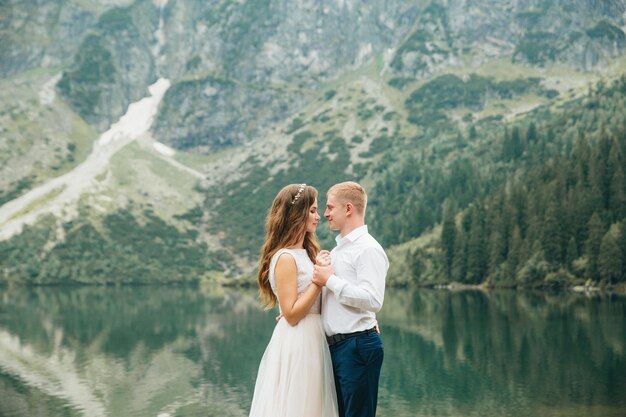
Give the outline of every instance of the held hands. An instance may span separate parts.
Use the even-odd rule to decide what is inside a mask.
[[[330,252],[326,250],[321,250],[318,254],[316,258],[316,263],[314,266],[314,270],[312,278],[312,283],[320,287],[325,286],[328,279],[333,273],[331,262]]]
[[[315,264],[312,279],[312,283],[321,287],[325,286],[329,278],[333,273],[332,266],[322,266]]]
[[[318,254],[316,258],[316,265],[323,266],[329,266],[331,263],[330,252],[327,250],[321,250]]]

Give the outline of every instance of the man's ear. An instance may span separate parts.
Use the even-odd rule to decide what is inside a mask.
[[[348,216],[354,213],[354,207],[352,203],[349,202],[345,204],[346,210],[346,215]]]

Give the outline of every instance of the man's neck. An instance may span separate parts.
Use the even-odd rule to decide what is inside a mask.
[[[340,235],[342,238],[346,236],[356,229],[365,225],[364,221],[359,221],[361,222],[355,222],[351,224],[346,224],[342,230],[340,230]]]

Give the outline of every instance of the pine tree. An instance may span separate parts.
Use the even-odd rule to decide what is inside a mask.
[[[578,250],[575,238],[571,237],[569,240],[567,247],[566,256],[566,266],[570,271],[573,269],[573,265],[574,261],[578,258]]]
[[[512,131],[511,136],[511,143],[512,157],[515,159],[519,158],[523,153],[523,147],[519,127],[515,126]]]
[[[601,279],[607,283],[611,284],[616,282],[621,279],[623,263],[622,258],[622,252],[618,243],[618,239],[619,227],[616,225],[606,233],[602,239],[598,259],[598,269]]]
[[[466,277],[467,265],[467,241],[465,237],[466,233],[461,229],[456,234],[454,250],[455,255],[453,259],[452,270],[452,280],[458,282],[464,282]]]
[[[613,221],[618,221],[622,219],[626,216],[626,183],[623,170],[621,166],[617,166],[611,182],[609,197],[609,209],[611,213]]]
[[[601,136],[598,146],[593,153],[591,166],[590,167],[590,173],[592,177],[592,184],[597,186],[600,192],[604,210],[609,209],[609,202],[611,181],[615,170],[615,164],[614,159],[612,162],[611,153],[612,145],[605,132]]]
[[[528,144],[536,142],[538,138],[537,130],[536,126],[534,122],[531,122],[528,128],[527,133],[527,140]]]
[[[441,236],[441,241],[444,258],[444,267],[446,275],[449,279],[452,277],[452,269],[455,252],[454,253],[457,230],[454,217],[454,213],[452,209],[452,205],[448,202],[445,206],[444,211],[444,217]]]
[[[553,199],[549,203],[543,223],[542,228],[543,232],[542,241],[542,245],[546,260],[552,264],[557,264],[561,262],[562,258],[561,254],[563,250],[562,243],[562,230],[560,222],[561,222],[562,218],[557,202]]]
[[[488,216],[489,255],[487,275],[493,274],[505,260],[507,255],[508,223],[503,219],[504,203],[504,198],[497,195],[493,204],[490,209]]]
[[[467,270],[466,281],[475,284],[482,282],[485,278],[486,266],[486,242],[484,220],[482,210],[474,206],[471,210],[471,226],[467,250]]]
[[[528,228],[529,219],[528,218],[528,198],[527,200],[528,190],[523,187],[515,187],[512,192],[508,202],[505,208],[505,212],[508,213],[507,216],[512,216],[513,221],[519,228],[521,238],[524,239]]]
[[[501,156],[504,161],[509,161],[511,160],[513,155],[512,144],[510,134],[508,130],[509,129],[505,127],[505,129],[502,144],[502,152]]]
[[[603,207],[601,194],[598,187],[594,185],[587,189],[576,186],[576,193],[579,199],[578,209],[575,214],[574,225],[577,242],[587,242],[589,232],[588,223],[592,216],[595,212],[600,213],[604,211]]]
[[[626,218],[621,221],[619,225],[620,227],[618,236],[618,245],[621,250],[621,257],[623,261],[622,264],[622,272],[620,278],[620,282],[626,282]]]
[[[516,275],[516,281],[525,286],[534,285],[544,279],[549,270],[548,264],[545,260],[544,254],[540,242],[535,240],[530,251],[531,255],[524,263],[522,267],[518,271]]]
[[[503,234],[503,230],[500,228],[491,232],[489,239],[489,255],[488,268],[487,273],[490,274],[496,271],[506,258],[506,239]]]
[[[598,263],[598,259],[601,243],[604,236],[604,228],[600,216],[596,213],[594,213],[588,223],[588,238],[586,244],[586,255],[588,259],[587,272],[588,277],[596,280],[599,278]]]
[[[472,125],[469,130],[469,138],[470,140],[474,140],[478,137],[476,127],[473,125]]]
[[[521,236],[520,228],[517,224],[513,224],[513,232],[509,235],[507,247],[508,247],[508,254],[506,262],[506,273],[507,277],[512,283],[514,280],[519,266],[523,261],[523,240]]]

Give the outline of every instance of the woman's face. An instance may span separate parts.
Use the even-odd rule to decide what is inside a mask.
[[[320,217],[318,213],[318,208],[317,199],[315,199],[314,203],[310,206],[309,210],[309,214],[308,218],[306,231],[312,233],[316,231]]]

